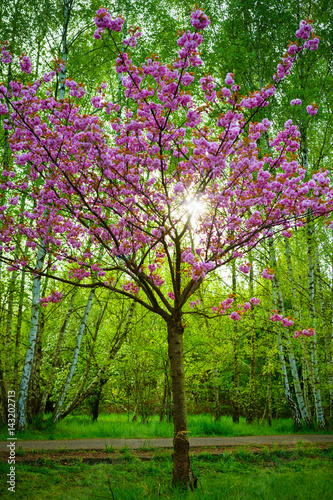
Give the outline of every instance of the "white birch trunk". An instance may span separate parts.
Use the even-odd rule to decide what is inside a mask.
[[[110,363],[111,359],[113,359],[119,351],[123,343],[126,338],[128,332],[132,321],[135,309],[136,302],[133,301],[129,309],[125,326],[121,334],[116,340],[114,344],[110,350],[105,363],[99,370],[97,374],[89,384],[85,391],[80,393],[78,392],[72,402],[70,402],[64,411],[60,413],[58,419],[64,418],[83,402],[93,391],[97,386],[101,378],[105,376]]]
[[[306,424],[310,423],[303,397],[294,353],[288,329],[286,328],[282,328],[279,323],[278,330],[283,331],[288,354],[289,362],[293,379],[296,397],[301,417]],[[283,316],[285,315],[282,291],[277,270],[277,263],[273,241],[270,237],[269,241],[270,259],[272,267],[274,268],[275,276],[272,283],[273,290],[275,287],[275,303],[279,305],[275,309],[279,309]]]
[[[319,300],[320,300],[320,309],[323,326],[324,333],[325,347],[326,361],[328,376],[329,390],[330,398],[329,409],[330,417],[332,417],[333,409],[333,372],[332,355],[330,341],[329,329],[324,298],[321,279],[321,273],[319,259],[317,254],[316,256],[318,276],[317,280]]]
[[[39,274],[34,277],[32,295],[31,320],[31,325],[28,340],[28,345],[25,357],[24,365],[21,379],[17,411],[17,430],[24,430],[26,425],[26,411],[27,397],[32,365],[36,341],[38,325],[40,305],[40,285],[41,277]],[[36,270],[38,271],[42,270],[46,253],[45,245],[41,242],[38,252],[36,266]]]
[[[315,267],[314,258],[314,246],[313,223],[311,220],[311,216],[309,213],[308,219],[307,232],[308,254],[308,275],[310,315],[312,326],[316,330],[316,317],[315,294],[314,267]],[[317,422],[320,429],[324,429],[326,427],[326,423],[322,406],[320,384],[317,354],[317,349],[316,332],[310,339],[311,358],[313,377],[313,391],[316,415]]]
[[[80,348],[83,336],[85,331],[88,318],[91,308],[93,300],[95,293],[95,289],[92,289],[89,295],[84,314],[82,319],[77,337],[76,344],[74,351],[72,362],[70,367],[65,381],[62,387],[61,392],[55,407],[52,418],[53,423],[57,422],[65,398],[67,394],[68,389],[72,380],[75,369],[77,365]]]
[[[63,26],[62,39],[61,58],[63,61],[63,66],[59,74],[59,81],[60,85],[59,94],[59,99],[61,100],[65,98],[65,82],[67,74],[67,61],[68,51],[67,38],[68,26],[70,15],[70,6],[71,0],[65,0],[63,5],[64,9],[63,11],[64,15],[64,22]]]
[[[17,317],[16,334],[15,344],[14,363],[14,376],[13,385],[15,393],[17,395],[18,383],[18,377],[19,355],[19,349],[21,338],[22,318],[24,298],[25,278],[25,273],[26,272],[22,271],[21,277],[19,301]]]
[[[73,310],[74,301],[78,288],[76,287],[73,292],[71,298],[70,304],[60,331],[55,350],[53,354],[52,360],[52,364],[46,386],[43,393],[40,406],[40,413],[44,415],[47,401],[53,381],[54,376],[55,368],[58,362],[61,347],[64,336],[66,331],[67,325]]]

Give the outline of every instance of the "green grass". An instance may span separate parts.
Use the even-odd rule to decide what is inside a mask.
[[[9,493],[3,480],[0,485],[0,499],[5,500],[15,497],[16,499],[61,500],[83,500],[103,498],[114,500],[174,500],[178,499],[189,500],[246,500],[251,499],[274,500],[328,500],[333,498],[333,480],[332,476],[333,448],[322,450],[311,448],[302,448],[295,450],[267,450],[260,453],[252,453],[245,450],[233,454],[227,453],[217,456],[207,453],[196,456],[192,459],[194,474],[199,477],[199,488],[193,493],[181,494],[170,487],[171,463],[170,457],[161,458],[147,462],[141,462],[135,457],[111,464],[101,464],[90,465],[78,462],[68,465],[60,465],[51,461],[39,464],[16,464],[16,494]],[[8,464],[0,464],[0,476],[6,478]]]
[[[125,414],[101,414],[97,422],[92,422],[91,418],[85,415],[69,416],[54,426],[47,420],[43,422],[42,428],[38,430],[31,427],[24,433],[17,431],[16,436],[19,440],[35,439],[67,439],[102,438],[141,438],[146,439],[173,436],[173,423],[164,422],[160,423],[158,416],[152,417],[148,425],[137,422],[129,422]],[[209,415],[202,414],[200,415],[189,415],[189,437],[212,436],[233,436],[272,435],[300,433],[333,433],[332,429],[323,431],[319,431],[312,427],[306,428],[298,431],[294,428],[292,419],[284,419],[274,420],[271,428],[265,422],[263,426],[254,423],[248,425],[243,417],[238,424],[234,424],[231,417],[222,417],[219,422],[212,421]],[[0,433],[0,440],[6,440],[7,436],[5,428]]]

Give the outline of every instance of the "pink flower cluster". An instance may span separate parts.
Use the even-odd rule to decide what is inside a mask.
[[[197,49],[203,41],[202,35],[198,33],[191,33],[190,31],[186,31],[177,41],[177,43],[182,49],[178,52],[179,58],[173,63],[174,67],[178,69],[182,69],[186,68],[191,64],[194,68],[202,64],[202,60],[199,56]],[[189,77],[190,75],[184,73],[184,77]],[[191,80],[192,82],[194,78],[192,76]]]
[[[21,71],[29,74],[32,70],[32,64],[29,57],[26,55],[22,55],[22,56],[20,59],[20,65]]]
[[[128,282],[124,284],[123,283],[123,288],[125,291],[135,295],[139,293],[139,287],[133,282]]]
[[[307,41],[304,43],[304,47],[305,49],[309,49],[313,51],[317,50],[318,48],[319,42],[319,38],[317,37],[313,37],[312,39]]]
[[[45,83],[47,83],[51,81],[54,77],[56,75],[56,71],[52,71],[48,73],[45,73],[43,78]]]
[[[275,313],[271,315],[270,320],[273,321],[281,321],[283,317],[283,315],[281,314],[279,314],[275,312]]]
[[[13,58],[13,57],[9,50],[8,51],[5,45],[1,47],[1,61],[5,64],[9,64],[12,62]]]
[[[260,299],[253,297],[254,298],[250,298],[250,300],[251,304],[255,305],[255,306],[259,304],[260,303]]]
[[[70,96],[81,98],[84,96],[85,92],[83,84],[79,84],[73,80],[69,79],[68,78],[65,82],[65,86],[68,87],[69,87],[70,91],[69,92]]]
[[[267,268],[265,269],[264,269],[262,274],[263,278],[271,280],[275,277],[274,270],[270,269],[271,268]]]
[[[57,303],[61,301],[63,296],[62,292],[52,291],[50,295],[48,297],[40,299],[40,302],[43,307],[45,307],[50,303]]]
[[[285,317],[287,318],[283,318],[282,321],[283,326],[288,327],[292,326],[294,323],[294,322],[291,318]]]
[[[248,262],[244,264],[242,264],[239,266],[239,270],[245,274],[249,274],[251,268],[251,264]]]
[[[312,25],[308,22],[304,20],[303,19],[300,23],[300,28],[296,31],[295,36],[299,39],[301,39],[308,40],[311,34],[312,30]]]
[[[294,321],[289,317],[287,317],[283,318],[283,315],[278,313],[277,311],[273,311],[273,312],[271,315],[270,320],[274,322],[278,322],[281,321],[283,325],[283,326],[288,327],[292,326],[294,323]]]
[[[191,21],[192,27],[193,25],[196,30],[200,30],[206,28],[210,23],[210,21],[208,17],[203,11],[199,10],[193,10],[191,13]]]
[[[241,319],[241,315],[251,309],[251,305],[257,305],[260,303],[260,299],[252,297],[249,302],[245,302],[244,304],[237,304],[237,310],[232,312],[229,316],[230,319],[238,321]],[[231,308],[234,301],[233,295],[228,297],[228,298],[224,300],[221,304],[212,308],[212,311],[221,314],[219,315],[224,315],[227,310]]]
[[[104,8],[100,8],[96,13],[95,22],[97,28],[94,33],[94,39],[101,39],[101,33],[104,33],[106,28],[107,29],[118,32],[122,31],[122,25],[123,27],[124,20],[120,17],[113,19],[108,11]]]
[[[233,73],[228,73],[225,79],[225,84],[228,85],[233,85],[234,83],[234,77]]]
[[[68,273],[69,280],[70,279],[76,279],[80,281],[90,276],[90,272],[84,268],[72,268]]]
[[[200,304],[200,300],[198,299],[195,301],[191,301],[190,304],[190,308],[192,308],[192,310],[195,306]]]
[[[298,330],[295,331],[293,337],[297,339],[298,338],[299,338],[301,334],[302,334],[307,337],[309,337],[315,335],[315,329],[311,328],[307,329],[303,329],[302,331]]]
[[[136,46],[138,42],[138,38],[141,36],[141,32],[139,31],[137,31],[134,33],[128,38],[124,40],[123,41],[124,45],[127,46],[134,47]]]
[[[0,101],[0,115],[4,115],[8,113],[8,108],[6,103],[1,103]]]
[[[295,99],[293,99],[290,103],[291,106],[296,106],[294,105],[300,106],[302,103],[301,99],[297,98]]]
[[[241,319],[240,311],[233,311],[229,316],[230,319],[238,321]]]
[[[223,314],[225,313],[227,309],[230,309],[234,301],[234,298],[230,297],[228,297],[228,298],[221,302],[222,303],[218,306],[213,306],[212,309],[213,312],[217,312],[222,315]]]
[[[200,278],[204,279],[207,273],[214,269],[215,265],[213,261],[204,262],[200,262],[197,257],[193,254],[191,249],[187,249],[182,253],[181,257],[182,261],[187,263],[191,265],[192,269],[191,275],[193,280],[196,281]]]
[[[318,111],[318,105],[314,104],[309,104],[311,105],[308,105],[306,109],[308,113],[312,116],[316,115]]]
[[[204,93],[205,98],[209,101],[214,101],[216,97],[216,93],[214,89],[215,89],[216,85],[214,82],[213,78],[211,75],[207,75],[207,76],[200,79],[201,87],[205,94]]]

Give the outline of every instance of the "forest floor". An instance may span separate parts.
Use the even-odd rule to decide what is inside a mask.
[[[299,442],[289,445],[251,445],[243,446],[191,447],[192,466],[195,476],[199,478],[198,488],[195,492],[179,493],[171,487],[171,473],[172,465],[170,448],[144,448],[132,450],[128,448],[113,449],[109,447],[102,450],[42,450],[27,451],[17,448],[16,461],[16,483],[15,498],[24,500],[28,498],[39,500],[95,500],[99,498],[114,500],[226,500],[250,500],[254,499],[271,500],[331,500],[333,496],[333,443],[310,443]],[[4,481],[0,481],[0,499],[5,500],[13,498],[13,493],[9,492]],[[0,460],[0,477],[5,478],[8,473],[8,463]],[[4,459],[6,452],[1,452]]]
[[[59,450],[138,450],[148,451],[157,448],[172,448],[172,438],[132,439],[120,439],[98,438],[95,439],[43,440],[34,440],[24,441],[16,440],[16,448],[22,451]],[[190,438],[190,442],[191,448],[199,448],[245,446],[257,447],[277,445],[290,446],[300,443],[317,445],[318,444],[333,444],[333,434],[312,435],[306,434],[295,434],[292,435],[252,436],[230,437],[202,437]],[[9,437],[8,440],[0,442],[0,451],[6,453]]]
[[[125,460],[130,457],[143,461],[155,460],[157,455],[163,459],[171,455],[172,439],[166,438],[164,439],[93,439],[45,441],[16,441],[16,463],[42,464],[49,462],[55,462],[63,464],[76,463],[114,463]],[[192,456],[209,454],[214,456],[245,451],[249,453],[260,453],[267,451],[296,450],[301,447],[327,450],[333,447],[333,435],[283,435],[279,436],[260,436],[238,437],[190,438]],[[0,442],[0,461],[6,462],[8,457],[8,442]]]

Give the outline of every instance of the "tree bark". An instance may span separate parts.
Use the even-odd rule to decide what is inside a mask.
[[[309,296],[309,309],[312,326],[316,331],[316,317],[315,294],[315,289],[314,270],[315,266],[314,257],[314,231],[312,218],[310,212],[308,215],[307,233],[308,255],[308,274]],[[326,422],[322,406],[320,384],[317,354],[317,348],[316,333],[310,337],[310,347],[313,378],[313,392],[317,422],[320,429],[324,429],[326,426]]]
[[[15,285],[17,273],[12,271],[12,275],[9,282],[8,291],[7,308],[6,325],[5,348],[4,373],[4,378],[5,386],[9,387],[11,377],[9,376],[11,357],[12,334],[13,314],[14,295],[15,291]]]
[[[256,417],[257,409],[256,381],[256,337],[255,318],[255,314],[253,309],[250,314],[251,336],[251,352],[250,369],[249,392],[249,402],[248,402],[246,418],[247,423],[252,423]],[[254,293],[253,278],[254,278],[253,269],[253,260],[250,252],[249,259],[251,264],[249,280],[250,297],[253,297]]]
[[[293,400],[291,395],[285,359],[281,335],[281,328],[279,324],[277,324],[277,339],[279,355],[284,388],[284,392],[287,404],[290,408],[292,413],[292,417],[294,422],[297,427],[301,427],[301,416],[297,406]],[[275,277],[272,280],[272,289],[273,303],[275,308],[277,309],[277,303],[278,305]]]
[[[88,318],[91,308],[93,300],[95,293],[95,289],[91,289],[87,302],[84,314],[82,318],[77,338],[71,365],[68,372],[66,379],[63,385],[57,402],[53,413],[52,420],[53,424],[58,421],[63,403],[67,394],[68,389],[72,380],[73,376],[78,360],[79,353],[82,340],[85,331]]]
[[[183,334],[184,330],[180,313],[175,313],[167,323],[168,329],[168,350],[170,363],[173,401],[173,420],[174,428],[173,451],[172,457],[173,463],[173,484],[180,487],[187,488],[188,486],[195,487],[196,479],[192,477],[189,453],[188,426],[187,419],[186,399],[185,378],[183,356]]]
[[[35,348],[39,317],[40,303],[40,286],[41,276],[37,274],[34,278],[33,283],[31,317],[31,327],[29,332],[28,343],[21,380],[18,402],[17,421],[17,430],[24,430],[26,425],[26,408],[28,389],[31,373],[32,364]],[[44,244],[41,242],[38,252],[36,266],[36,270],[42,270],[46,253]]]
[[[91,399],[91,403],[92,419],[95,423],[98,419],[100,402],[104,385],[107,383],[108,379],[106,378],[100,378],[99,383],[96,388],[92,394]]]
[[[233,323],[233,337],[232,342],[233,346],[234,368],[234,390],[232,399],[233,407],[233,411],[232,418],[234,423],[239,423],[240,410],[239,399],[239,351],[238,328],[237,323],[235,320]],[[237,292],[236,269],[235,264],[235,260],[233,260],[232,265],[232,290],[234,295],[236,296]]]
[[[18,388],[18,377],[19,355],[19,350],[21,338],[22,321],[23,309],[24,297],[25,277],[25,273],[23,270],[21,276],[19,302],[17,315],[16,336],[15,341],[14,364],[14,374],[13,387],[16,395]]]
[[[301,423],[298,418],[298,413],[300,413],[302,419],[307,424],[310,422],[304,401],[299,378],[294,352],[289,333],[287,328],[283,328],[283,331],[288,354],[289,362],[293,379],[294,386],[298,407],[297,411],[295,410],[295,416],[294,420],[298,427]],[[277,263],[273,241],[271,237],[269,240],[270,258],[272,267],[274,267],[275,275],[272,281],[274,299],[275,307],[279,309],[283,316],[285,316],[283,296],[281,287],[277,271]],[[290,404],[291,408],[295,408],[296,403],[292,400],[290,390],[287,399]],[[279,323],[278,326],[279,336],[281,336],[281,331],[282,329]],[[281,347],[282,346],[282,342],[280,338]]]
[[[332,418],[333,412],[333,368],[331,346],[328,323],[327,314],[322,286],[320,265],[318,255],[317,258],[317,267],[318,275],[317,280],[320,304],[320,309],[323,328],[324,332],[325,348],[327,371],[328,376],[329,392],[329,412],[330,418]]]
[[[68,405],[65,410],[60,413],[58,419],[63,419],[82,403],[85,399],[91,395],[98,384],[101,378],[109,378],[104,374],[106,374],[111,360],[115,358],[116,355],[119,351],[126,337],[130,327],[134,313],[135,307],[135,301],[133,301],[129,309],[127,319],[125,326],[120,335],[115,341],[114,345],[112,346],[106,359],[105,364],[101,367],[96,375],[85,390],[82,392],[79,390],[73,400]]]
[[[63,339],[66,331],[67,325],[72,313],[74,304],[75,297],[78,289],[79,288],[75,287],[73,292],[71,298],[70,304],[63,323],[61,327],[55,350],[52,357],[52,362],[50,371],[46,386],[43,392],[39,412],[44,415],[48,397],[52,386],[55,371],[59,358]]]

